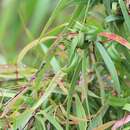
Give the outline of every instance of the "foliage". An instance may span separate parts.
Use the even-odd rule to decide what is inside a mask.
[[[45,130],[49,129],[54,130],[102,130],[121,127],[125,129],[129,129],[129,124],[127,124],[130,120],[128,115],[124,123],[122,118],[128,114],[130,105],[130,92],[129,88],[130,82],[130,71],[129,67],[130,63],[130,47],[129,43],[130,37],[130,26],[129,1],[117,0],[45,0],[21,0],[2,0],[0,7],[1,11],[0,32],[0,48],[1,52],[0,63],[0,81],[1,86],[0,91],[0,129],[23,130]]]

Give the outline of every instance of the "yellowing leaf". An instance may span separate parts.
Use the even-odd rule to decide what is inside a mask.
[[[103,124],[98,127],[92,130],[105,130],[110,127],[115,123],[115,121],[111,121],[109,122],[108,122],[104,124]]]

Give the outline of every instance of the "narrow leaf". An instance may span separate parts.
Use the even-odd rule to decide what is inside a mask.
[[[104,124],[103,124],[98,127],[92,130],[105,130],[112,126],[115,122],[116,121],[111,121],[109,122],[108,122]]]
[[[42,112],[45,117],[45,119],[46,117],[48,121],[52,124],[53,124],[54,127],[58,130],[63,130],[63,129],[56,119],[55,120],[54,116],[49,114],[45,112]]]
[[[78,96],[77,94],[76,97],[76,112],[77,116],[81,118],[85,118],[86,116],[85,111],[83,107],[82,102],[81,102],[79,97]],[[83,121],[79,122],[79,129],[81,130],[85,130],[87,127],[87,122],[81,122]]]
[[[118,93],[119,95],[121,93],[121,89],[118,77],[114,64],[108,54],[103,46],[99,43],[96,44],[96,45],[104,61],[106,66],[107,66],[108,71],[109,71],[112,77],[113,83],[114,81],[114,87],[116,88],[114,88]]]
[[[129,31],[130,33],[130,18],[128,14],[128,12],[126,8],[125,4],[123,0],[119,0],[119,3],[124,17],[126,25],[127,25]]]

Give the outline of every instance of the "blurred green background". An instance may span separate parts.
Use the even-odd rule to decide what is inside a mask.
[[[58,0],[0,0],[0,19],[1,17],[0,24],[0,64],[9,63],[14,63],[16,62],[17,56],[24,46],[26,45],[34,39],[36,39],[39,35],[43,28],[46,22],[50,16],[57,4]],[[54,26],[57,24],[61,23],[68,17],[60,16],[61,14],[60,13],[57,17],[58,17],[52,26]],[[39,52],[39,48],[37,48],[37,50],[31,53],[33,54],[30,55],[37,57],[35,53]],[[65,12],[61,15],[64,15],[64,13],[68,13],[66,12]],[[28,64],[30,59],[29,57]],[[30,63],[33,64],[33,62]]]

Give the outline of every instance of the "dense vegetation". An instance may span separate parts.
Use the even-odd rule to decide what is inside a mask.
[[[0,0],[0,14],[1,18],[0,23],[0,92],[0,129],[3,130],[108,130],[110,129],[115,130],[119,128],[122,130],[129,130],[130,126],[128,122],[130,121],[130,114],[129,116],[130,107],[130,46],[128,41],[130,41],[130,0],[49,0]]]

